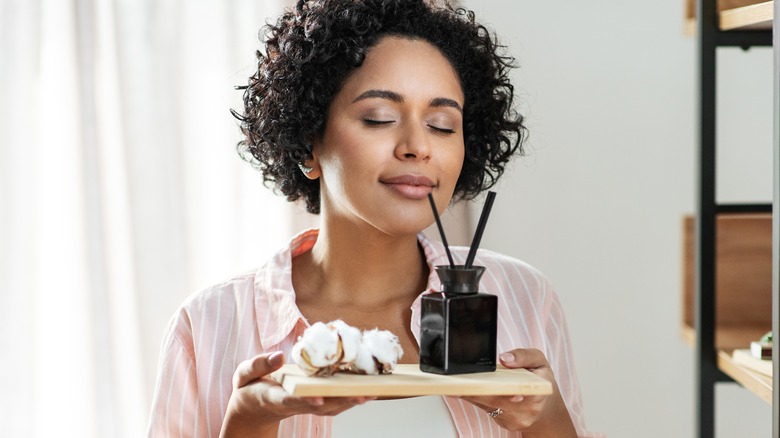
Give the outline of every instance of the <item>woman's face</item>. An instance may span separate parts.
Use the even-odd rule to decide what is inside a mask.
[[[328,119],[323,135],[314,142],[312,163],[320,177],[322,214],[328,218],[337,217],[355,223],[367,224],[387,234],[396,235],[419,232],[434,221],[427,195],[431,191],[440,210],[451,200],[464,158],[464,142],[462,120],[464,97],[458,77],[448,60],[429,42],[385,36],[367,55],[364,64],[349,75],[341,90],[331,102]]]

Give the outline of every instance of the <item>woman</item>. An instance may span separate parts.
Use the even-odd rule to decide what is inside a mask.
[[[326,436],[341,433],[363,436],[349,410],[370,401],[364,408],[389,402],[357,398],[292,397],[267,376],[286,360],[296,339],[312,322],[339,319],[364,330],[377,327],[397,334],[405,353],[401,362],[417,363],[421,294],[441,287],[431,267],[447,263],[443,247],[418,233],[434,221],[426,195],[432,193],[438,206],[447,206],[452,199],[471,199],[494,184],[510,158],[520,152],[525,128],[512,107],[512,88],[507,75],[512,62],[470,12],[433,8],[421,0],[304,0],[267,30],[264,55],[258,52],[258,69],[246,88],[244,113],[239,116],[246,139],[240,145],[243,156],[262,170],[265,180],[292,201],[303,198],[310,212],[321,214],[321,229],[304,232],[260,269],[215,286],[189,299],[175,316],[164,345],[150,428],[150,436]],[[487,267],[481,290],[499,295],[499,361],[509,368],[527,368],[554,383],[551,396],[439,397],[394,401],[391,410],[406,418],[422,408],[430,421],[438,421],[436,436],[480,436],[496,433],[560,437],[586,435],[580,396],[567,339],[565,321],[556,296],[541,274],[522,262],[487,251],[479,251],[477,264]],[[419,425],[397,420],[389,436],[407,434]],[[456,263],[465,259],[463,248],[452,248]],[[377,429],[381,417],[371,418]]]

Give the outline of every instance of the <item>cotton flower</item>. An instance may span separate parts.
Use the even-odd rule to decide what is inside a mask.
[[[342,344],[343,356],[340,362],[352,362],[357,355],[361,343],[362,335],[360,330],[347,324],[340,320],[336,320],[329,323],[328,326],[335,330]]]
[[[382,374],[392,372],[403,353],[397,336],[390,332],[376,329],[362,332],[338,319],[327,324],[319,322],[307,328],[292,348],[292,358],[307,375],[327,376],[339,371],[367,374]]]
[[[321,322],[317,322],[305,330],[302,336],[299,337],[292,350],[292,358],[307,374],[312,375],[332,374],[334,368],[338,366],[343,356],[342,346],[337,331],[333,328]]]
[[[383,374],[392,372],[398,361],[403,356],[403,350],[396,335],[388,331],[383,331],[376,329],[364,331],[359,353],[353,364],[355,371],[367,374]]]

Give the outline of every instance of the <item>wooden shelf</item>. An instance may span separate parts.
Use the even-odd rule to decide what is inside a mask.
[[[771,213],[751,214],[719,214],[717,219],[716,292],[717,307],[716,314],[718,339],[716,347],[726,349],[745,348],[751,341],[756,340],[772,327],[772,232]],[[692,215],[683,219],[683,265],[682,322],[684,326],[693,327],[695,323],[695,253],[695,224]]]
[[[734,362],[732,358],[732,350],[718,350],[718,365],[719,369],[770,405],[772,404],[772,377],[761,374]]]
[[[719,369],[763,400],[771,405],[772,401],[772,378],[754,371],[734,362],[732,358],[733,350],[739,348],[748,348],[751,341],[759,339],[767,331],[766,327],[719,327],[716,333],[716,347],[718,351],[718,365]],[[684,323],[681,328],[681,335],[684,341],[692,347],[695,345],[695,329]]]
[[[729,351],[742,348],[742,349],[749,348],[750,342],[760,339],[771,327],[764,325],[759,326],[738,326],[728,327],[719,326],[716,331],[716,347],[718,350]],[[681,329],[681,336],[686,343],[692,347],[695,345],[696,336],[695,329],[691,326],[684,323]]]
[[[724,31],[733,30],[771,30],[774,13],[774,1],[746,0],[732,0],[719,2],[719,11],[720,17],[719,24],[719,28]],[[696,25],[695,6],[693,0],[689,0],[686,6],[686,16],[684,32],[687,36],[695,36],[696,32]]]
[[[760,339],[772,326],[772,300],[771,295],[772,273],[772,234],[771,213],[737,214],[719,214],[716,220],[717,227],[716,248],[716,310],[715,347],[718,353],[717,361],[719,369],[763,400],[771,404],[772,392],[772,379],[736,363],[732,359],[732,350],[749,348],[751,342]],[[694,253],[695,239],[695,226],[693,216],[688,216],[683,219],[683,286],[681,337],[693,348],[696,342],[695,317]]]
[[[756,4],[723,11],[720,14],[720,30],[771,30],[774,13],[774,0]]]

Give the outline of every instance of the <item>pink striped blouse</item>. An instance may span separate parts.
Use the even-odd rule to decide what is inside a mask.
[[[148,433],[149,437],[218,437],[232,389],[232,376],[239,363],[258,354],[280,350],[288,357],[294,342],[308,325],[297,306],[291,279],[292,258],[311,249],[318,236],[318,230],[309,230],[293,238],[289,247],[278,253],[257,271],[238,276],[192,296],[185,302],[171,320],[168,333],[163,344]],[[487,268],[480,284],[481,291],[499,296],[497,349],[501,352],[517,348],[538,348],[545,354],[553,370],[579,436],[594,436],[586,432],[581,394],[576,375],[564,316],[556,294],[546,279],[532,267],[518,260],[485,250],[479,250],[476,263]],[[522,433],[511,433],[498,427],[484,411],[465,401],[452,397],[444,397],[460,437],[521,437]],[[279,432],[280,437],[330,437],[331,417],[299,415],[281,421]],[[419,239],[430,267],[448,263],[443,245],[420,234]],[[412,304],[411,330],[419,342],[420,322],[420,296]],[[468,248],[452,247],[451,251],[456,263],[464,263]],[[439,289],[441,285],[432,268],[426,292]]]

